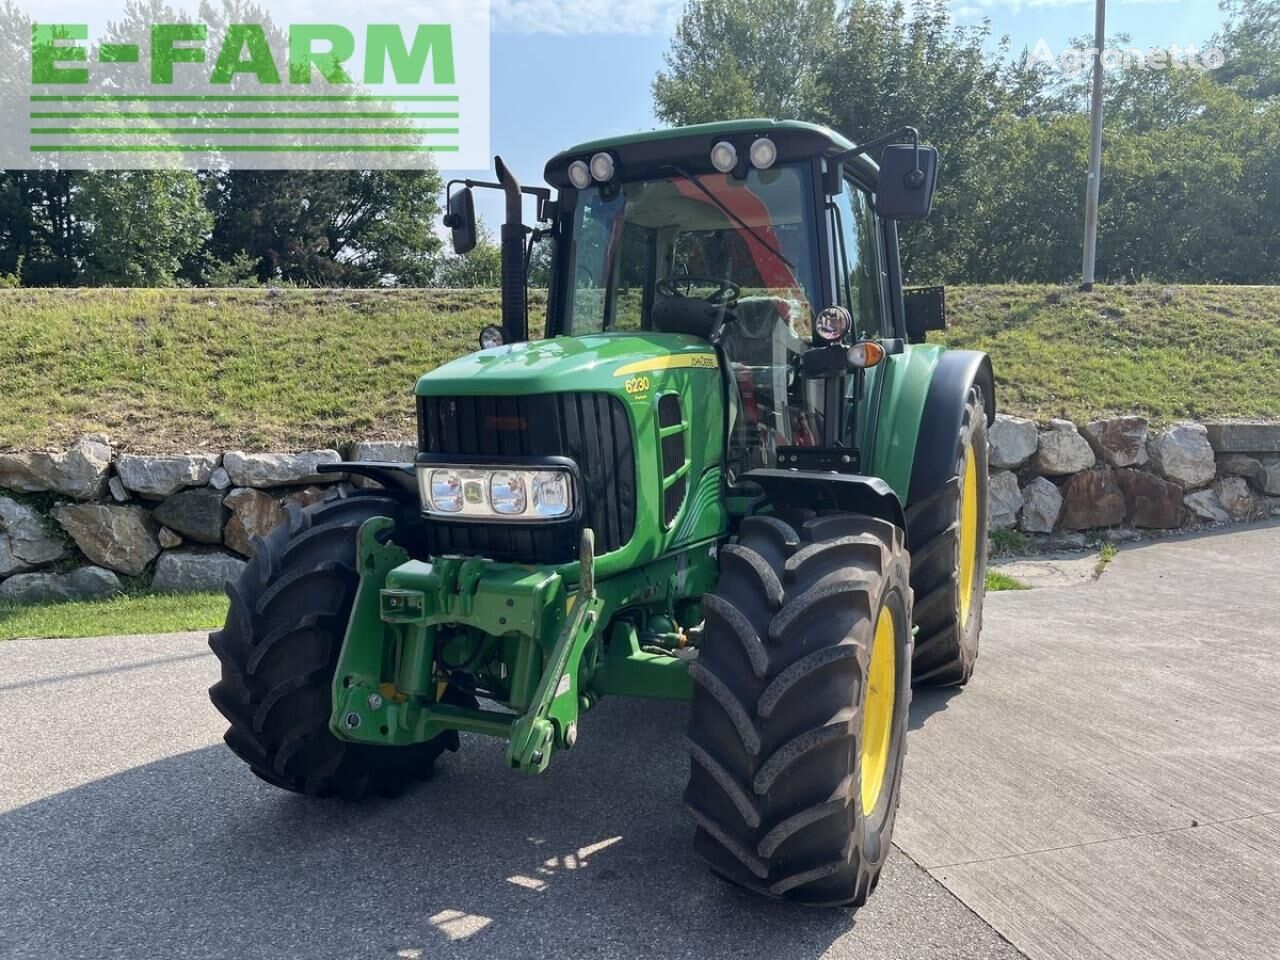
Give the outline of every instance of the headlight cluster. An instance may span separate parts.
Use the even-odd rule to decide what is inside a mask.
[[[557,469],[527,470],[420,466],[417,473],[423,510],[435,515],[520,520],[552,520],[568,517],[573,511],[573,483],[570,471]]]

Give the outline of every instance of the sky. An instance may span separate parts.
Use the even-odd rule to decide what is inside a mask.
[[[541,184],[544,162],[560,150],[582,141],[656,127],[650,83],[662,65],[683,0],[492,0],[490,150],[502,155],[524,184]],[[974,24],[989,18],[996,36],[1008,34],[1015,49],[1034,48],[1042,38],[1054,54],[1061,52],[1071,37],[1093,34],[1094,0],[953,0],[952,9],[959,24]],[[1108,34],[1127,33],[1136,47],[1203,45],[1222,23],[1216,0],[1107,0]],[[494,233],[503,216],[501,199],[479,190],[476,197],[479,214]],[[485,177],[488,171],[444,171],[449,176]]]

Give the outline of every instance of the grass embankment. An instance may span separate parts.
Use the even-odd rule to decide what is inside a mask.
[[[123,595],[103,600],[23,605],[0,604],[0,641],[22,638],[72,638],[97,636],[165,633],[214,628],[222,624],[226,615],[228,600],[223,593],[203,593],[177,596],[153,594]]]
[[[298,448],[368,438],[413,435],[411,390],[417,375],[474,347],[480,327],[498,317],[498,296],[491,291],[346,290],[27,290],[0,290],[0,369],[5,375],[4,403],[0,405],[0,449],[60,446],[86,432],[106,431],[117,444],[139,451]],[[1029,416],[1086,419],[1106,413],[1138,412],[1160,421],[1200,417],[1280,418],[1280,288],[1139,286],[1105,288],[1088,295],[1063,287],[1002,285],[951,290],[952,329],[941,338],[952,346],[986,349],[995,359],[1002,410]]]
[[[948,294],[953,326],[940,340],[950,346],[985,350],[993,356],[1001,409],[1040,420],[1060,416],[1082,422],[1104,414],[1139,413],[1161,423],[1181,419],[1240,418],[1280,419],[1280,287],[1168,286],[1146,284],[1126,287],[1105,287],[1085,294],[1066,287],[1007,285],[956,288]]]

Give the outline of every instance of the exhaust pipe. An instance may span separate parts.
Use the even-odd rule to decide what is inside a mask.
[[[528,340],[527,289],[525,250],[526,228],[522,221],[522,187],[500,157],[495,157],[496,173],[506,196],[506,220],[501,229],[501,302],[504,343],[522,342]]]

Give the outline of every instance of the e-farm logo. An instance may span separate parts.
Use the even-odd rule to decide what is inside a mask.
[[[222,0],[222,9],[203,3],[197,16],[176,13],[159,5],[128,4],[117,21],[49,17],[48,3],[26,23],[0,24],[0,37],[29,36],[29,47],[6,59],[11,69],[0,68],[0,111],[20,135],[0,145],[0,168],[48,167],[75,168],[412,168],[431,164],[458,169],[481,167],[488,162],[488,2],[464,0],[388,5],[385,18],[377,15],[382,0],[367,1],[358,20],[346,15],[319,22],[249,7],[243,0]]]

